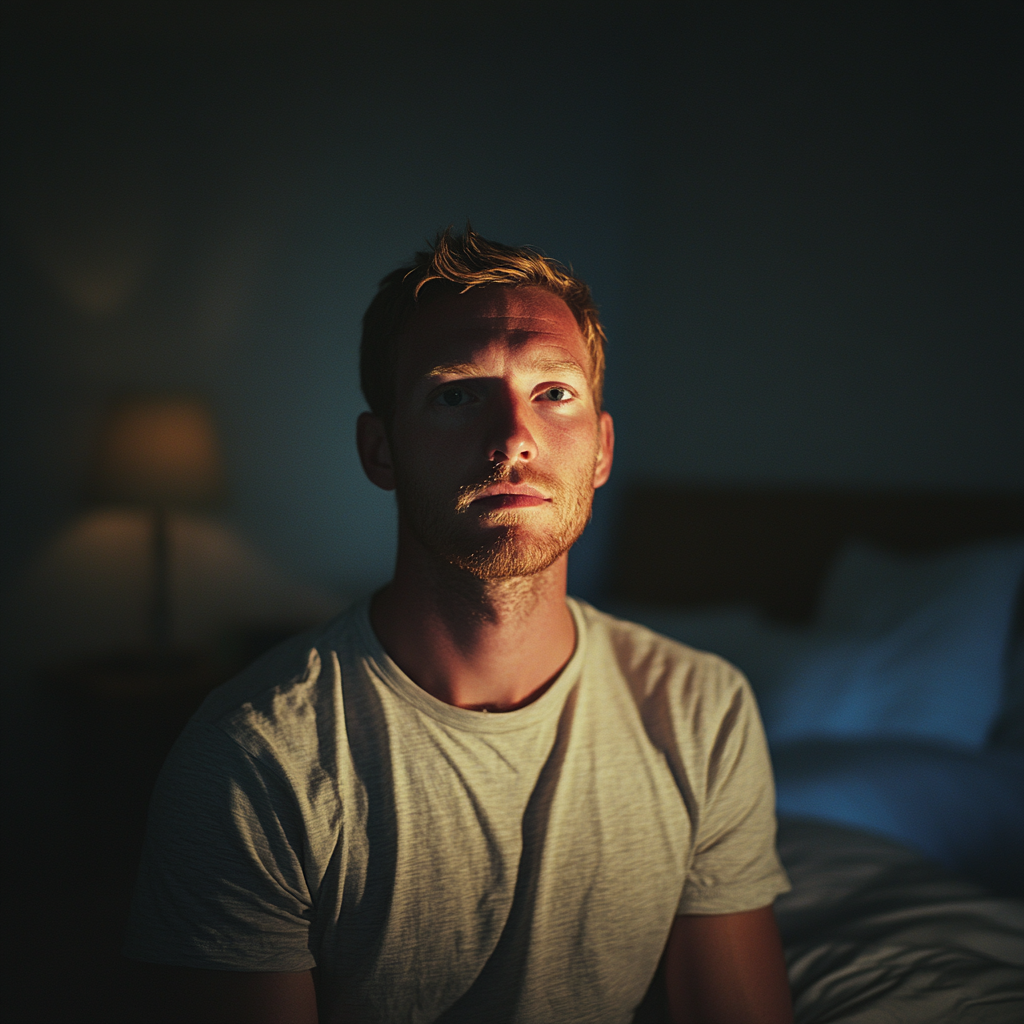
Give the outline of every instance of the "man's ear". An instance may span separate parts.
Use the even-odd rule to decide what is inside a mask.
[[[595,466],[593,487],[601,487],[609,478],[613,461],[614,449],[614,425],[611,415],[607,412],[601,412],[599,419],[598,441],[599,445],[598,456]]]
[[[372,483],[385,490],[395,490],[394,472],[389,442],[383,419],[376,414],[365,412],[358,416],[356,434],[357,448],[362,466],[366,475]]]

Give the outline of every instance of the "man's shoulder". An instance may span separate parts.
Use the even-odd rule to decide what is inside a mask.
[[[261,737],[272,745],[296,730],[303,731],[318,718],[322,719],[335,698],[332,685],[334,652],[344,645],[349,634],[356,627],[352,620],[356,612],[350,609],[322,626],[289,638],[260,657],[240,673],[211,692],[193,717],[193,723],[213,725],[247,747],[253,745],[247,740]]]
[[[671,690],[675,697],[689,701],[715,699],[728,700],[739,692],[746,693],[748,685],[743,673],[722,657],[690,646],[641,624],[600,610],[578,600],[577,605],[587,624],[591,664],[608,668],[621,675],[639,700],[649,697],[656,691]]]

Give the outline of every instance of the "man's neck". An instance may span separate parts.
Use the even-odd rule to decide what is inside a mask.
[[[395,579],[373,597],[370,614],[373,628],[388,654],[416,684],[445,703],[476,710],[507,711],[528,704],[547,688],[571,657],[576,643],[575,626],[566,602],[567,554],[536,576],[484,581],[465,571],[430,557],[414,540],[400,537]]]

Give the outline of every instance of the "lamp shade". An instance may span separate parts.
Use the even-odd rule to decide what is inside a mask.
[[[168,506],[192,506],[212,503],[224,495],[223,466],[210,410],[202,400],[189,397],[162,396],[125,398],[115,402],[109,410],[101,433],[94,478],[95,497],[106,500]]]

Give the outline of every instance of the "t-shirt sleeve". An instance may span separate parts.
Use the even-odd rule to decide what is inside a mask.
[[[691,777],[704,781],[696,803],[698,812],[693,839],[692,858],[678,910],[678,914],[721,914],[751,910],[771,904],[777,895],[791,888],[775,849],[776,829],[774,783],[767,744],[754,697],[744,676],[716,658],[711,673],[716,684],[708,688],[716,695],[705,702],[698,717],[703,727],[692,749],[701,752],[702,762]]]
[[[214,724],[194,720],[180,737],[165,763],[152,797],[146,838],[123,952],[130,958],[167,965],[242,971],[301,971],[315,966],[308,939],[314,906],[302,870],[303,824],[298,805],[285,780],[243,748]]]

